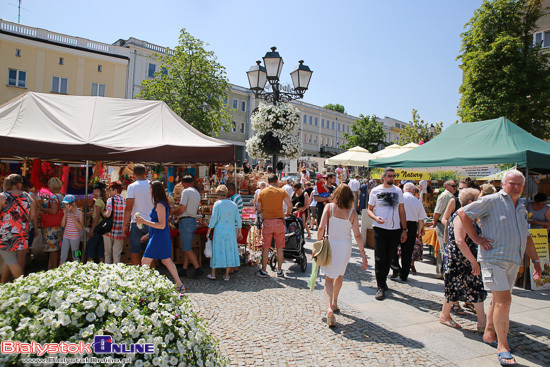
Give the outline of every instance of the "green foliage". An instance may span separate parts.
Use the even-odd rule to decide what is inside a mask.
[[[538,45],[533,47],[533,33],[537,30],[536,21],[547,12],[542,9],[540,0],[486,0],[466,25],[467,30],[462,34],[462,45],[458,59],[462,62],[463,82],[459,90],[462,95],[458,109],[458,114],[464,122],[471,122],[506,117],[527,131],[540,138],[550,137],[549,125],[550,119],[550,71],[549,67],[550,55]]]
[[[224,67],[216,62],[215,52],[205,50],[203,41],[195,38],[182,28],[178,44],[174,50],[168,49],[165,55],[156,54],[151,56],[160,60],[161,65],[154,78],[142,82],[143,90],[135,97],[150,100],[163,100],[176,113],[195,128],[205,134],[217,136],[221,128],[229,127],[227,122],[231,120],[230,110],[224,102],[227,98],[227,93],[229,86]]]
[[[328,104],[324,106],[324,108],[336,111],[342,113],[346,113],[345,111],[345,107],[343,105],[337,104]]]
[[[369,116],[368,115],[364,116],[361,114],[351,127],[351,134],[343,133],[344,138],[348,141],[348,143],[340,147],[344,149],[349,149],[356,146],[360,146],[368,150],[372,153],[377,151],[380,144],[386,146],[384,140],[386,135],[383,129],[382,124],[378,122],[375,115]]]
[[[413,142],[418,144],[421,141],[430,136],[429,125],[421,119],[416,109],[412,109],[412,119],[407,126],[402,129],[397,140],[400,145],[404,145]],[[441,133],[443,124],[444,123],[440,122],[432,125],[435,127],[435,132],[432,138]],[[419,126],[422,129],[420,135],[417,130]]]

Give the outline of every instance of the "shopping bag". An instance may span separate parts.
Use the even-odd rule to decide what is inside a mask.
[[[211,239],[208,239],[205,244],[205,248],[204,253],[205,257],[210,258],[212,257],[212,243]]]
[[[318,274],[319,267],[318,266],[314,259],[313,261],[312,271],[311,273],[308,284],[310,291],[313,292]]]

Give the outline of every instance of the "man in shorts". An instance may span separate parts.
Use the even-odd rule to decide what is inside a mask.
[[[285,246],[285,234],[286,230],[285,215],[283,211],[283,201],[286,205],[286,215],[289,216],[292,211],[292,204],[288,194],[284,189],[277,187],[278,178],[275,174],[268,175],[268,187],[259,192],[257,202],[258,200],[257,208],[258,212],[262,213],[263,218],[262,229],[262,240],[263,244],[262,259],[262,269],[258,271],[258,276],[263,277],[267,277],[267,265],[270,247],[273,239],[275,240],[275,246],[277,250],[277,264],[278,268],[277,277],[284,277],[282,266],[284,261],[283,250]]]
[[[185,175],[182,180],[182,185],[184,189],[181,194],[180,205],[171,211],[171,215],[177,215],[179,219],[178,224],[180,239],[185,258],[183,266],[178,272],[180,276],[187,276],[187,269],[189,262],[195,267],[194,276],[197,277],[203,274],[202,270],[195,254],[192,250],[193,239],[197,226],[197,215],[201,200],[200,193],[195,189],[192,175]]]
[[[130,253],[132,265],[141,265],[141,255],[145,250],[147,242],[142,242],[141,238],[148,233],[149,227],[144,224],[141,229],[138,227],[134,217],[136,212],[139,212],[141,217],[146,220],[150,220],[149,215],[153,207],[153,200],[150,191],[150,184],[147,178],[147,168],[142,164],[134,164],[133,171],[136,181],[128,186],[127,193],[126,204],[124,214],[124,223],[127,225],[123,228],[127,237],[129,233]]]
[[[523,191],[525,179],[522,173],[517,170],[510,170],[504,176],[502,182],[502,190],[497,193],[483,196],[478,200],[458,210],[458,215],[467,233],[473,241],[481,247],[477,257],[481,267],[481,273],[485,288],[492,292],[492,300],[487,312],[487,322],[483,338],[483,342],[497,348],[497,356],[501,364],[515,364],[515,359],[511,354],[507,339],[509,328],[509,314],[511,302],[511,293],[525,252],[533,263],[535,280],[539,279],[541,274],[540,262],[532,239],[529,233],[528,222],[528,213],[525,207],[525,200],[519,198]],[[471,220],[479,218],[483,234],[477,236]]]

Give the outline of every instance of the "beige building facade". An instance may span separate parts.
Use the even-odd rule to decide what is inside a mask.
[[[127,50],[81,38],[69,36],[0,20],[0,103],[4,103],[28,91],[73,95],[117,97],[126,98],[126,84],[129,67],[129,54]]]

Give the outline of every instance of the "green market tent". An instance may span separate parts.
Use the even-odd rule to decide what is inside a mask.
[[[461,166],[514,163],[520,168],[546,169],[550,170],[550,143],[535,137],[503,117],[496,119],[471,123],[453,124],[432,140],[408,152],[388,158],[371,160],[368,167],[385,167],[390,166],[396,168],[440,167],[445,166]]]

